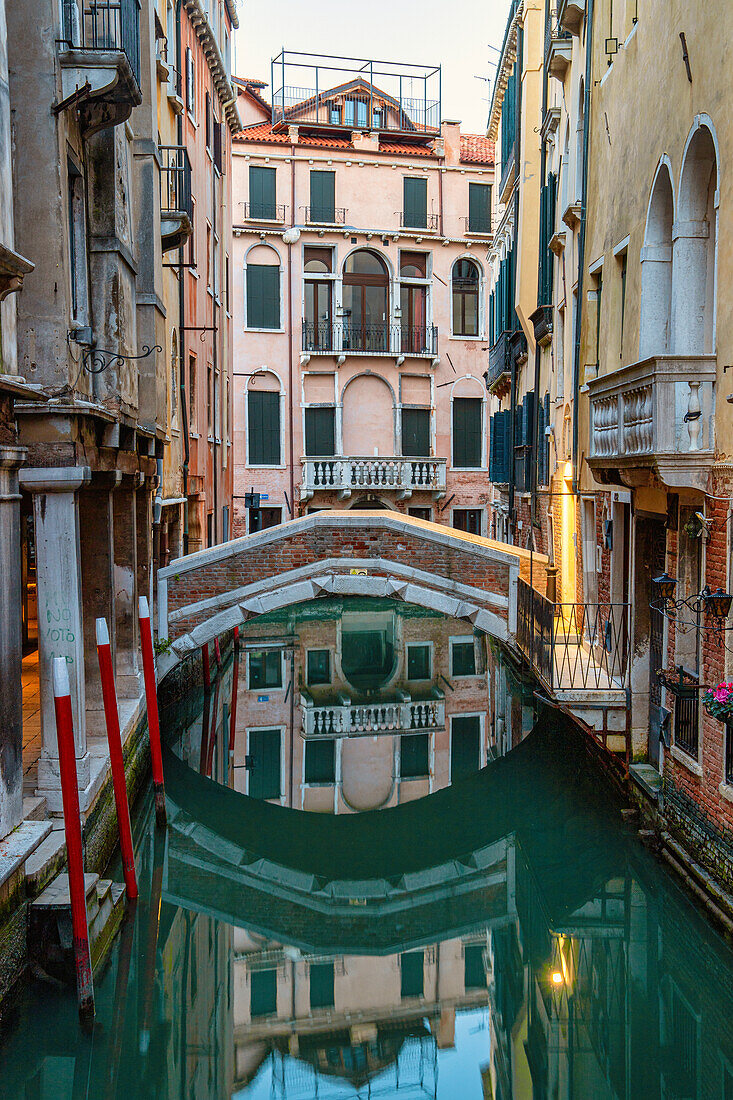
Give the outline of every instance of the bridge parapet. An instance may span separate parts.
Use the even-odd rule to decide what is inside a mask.
[[[510,642],[517,631],[517,579],[530,580],[543,592],[547,558],[515,547],[394,512],[382,511],[323,511],[177,559],[158,573],[159,637],[168,638],[178,659],[247,619],[284,606],[328,595],[366,595],[399,599],[471,621],[479,629]]]

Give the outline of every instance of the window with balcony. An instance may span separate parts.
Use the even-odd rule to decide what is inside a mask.
[[[481,736],[481,721],[478,715],[472,716],[456,716],[451,719],[451,734],[450,767],[451,783],[474,774],[481,766],[480,752]]]
[[[335,202],[335,171],[310,170],[310,196],[309,221],[315,223],[332,224],[336,221]]]
[[[333,336],[331,319],[332,311],[332,252],[331,248],[306,247],[304,251],[304,317],[303,350],[310,351],[330,351],[333,346]]]
[[[412,779],[429,777],[429,734],[413,734],[400,736],[400,779]]]
[[[277,1009],[277,969],[268,970],[253,970],[249,973],[250,985],[250,1014],[253,1019],[275,1014]]]
[[[304,409],[305,429],[305,454],[309,457],[331,457],[336,453],[335,438],[335,421],[336,411],[334,406],[315,406]]]
[[[430,424],[431,412],[429,408],[401,408],[401,426],[402,456],[421,458],[430,456]]]
[[[276,392],[249,389],[247,395],[247,464],[251,466],[279,466],[281,461],[280,428],[280,395]]]
[[[479,305],[480,275],[478,265],[467,258],[455,261],[452,274],[452,306],[453,318],[452,331],[454,336],[478,337],[479,333]]]
[[[276,200],[276,168],[256,166],[249,166],[249,203],[247,214],[249,218],[263,220],[276,220],[277,215]]]
[[[469,205],[468,226],[469,232],[487,234],[491,232],[491,185],[471,182],[469,186]]]
[[[403,353],[420,354],[432,349],[429,344],[432,335],[427,326],[427,299],[429,287],[427,276],[427,253],[403,251],[400,254],[400,279],[401,349]]]
[[[390,350],[389,301],[389,279],[386,263],[372,250],[363,249],[352,253],[346,260],[343,277],[343,346],[345,350],[368,352],[386,352]]]
[[[405,228],[420,229],[427,229],[428,220],[427,213],[427,178],[405,177],[403,183],[403,216],[402,223]]]
[[[420,950],[407,953],[400,955],[401,975],[401,998],[422,997],[424,990],[424,952]]]
[[[480,468],[482,464],[483,449],[482,444],[482,429],[483,403],[481,398],[467,397],[455,397],[452,404],[453,467],[458,468]]]

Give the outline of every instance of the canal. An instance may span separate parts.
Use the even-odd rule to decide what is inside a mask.
[[[141,891],[96,982],[97,1015],[91,1032],[80,1031],[73,993],[37,971],[6,1012],[0,1037],[0,1096],[20,1100],[135,1098],[278,1100],[414,1100],[733,1098],[733,959],[728,948],[666,871],[623,824],[617,797],[573,728],[537,702],[531,687],[498,646],[466,623],[396,601],[322,599],[251,620],[241,631],[238,657],[228,657],[208,694],[185,667],[162,687],[169,828],[156,831],[150,790],[143,793],[133,819]]]

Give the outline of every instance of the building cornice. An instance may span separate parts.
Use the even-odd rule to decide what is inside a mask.
[[[516,59],[517,35],[517,28],[522,19],[524,7],[524,0],[519,0],[506,32],[500,60],[496,75],[489,114],[487,130],[487,136],[491,141],[496,141],[503,100],[509,77]]]
[[[238,133],[243,127],[236,105],[237,93],[228,78],[222,57],[211,26],[199,0],[184,0],[184,5],[192,25],[199,40],[208,65],[221,106],[224,111],[229,128],[232,134]]]

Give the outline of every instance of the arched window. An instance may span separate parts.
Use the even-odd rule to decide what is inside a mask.
[[[281,298],[280,258],[278,253],[268,246],[256,245],[247,252],[246,265],[246,328],[251,329],[281,329]]]
[[[480,276],[478,266],[470,259],[461,259],[454,263],[452,277],[453,314],[453,334],[459,336],[479,336],[479,300]]]
[[[644,242],[641,257],[641,306],[639,359],[668,352],[670,348],[670,335],[672,284],[672,234],[674,211],[673,191],[668,166],[662,163],[657,174],[648,211]]]
[[[333,348],[331,319],[332,313],[332,248],[307,246],[304,251],[304,337],[303,348],[308,351],[329,351]]]
[[[345,350],[375,352],[388,352],[390,348],[389,331],[389,278],[386,264],[375,252],[368,250],[357,250],[346,259],[343,276],[343,301],[344,319],[343,346]]]
[[[716,193],[718,185],[718,171],[715,145],[711,131],[707,126],[700,124],[689,141],[682,170],[673,257],[673,330],[672,351],[676,354],[708,354],[714,351],[715,275],[717,225]]]

